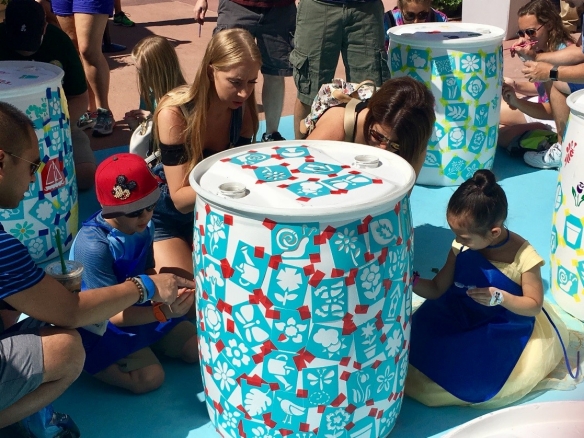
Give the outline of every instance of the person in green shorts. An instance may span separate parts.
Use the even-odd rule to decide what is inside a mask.
[[[350,82],[360,82],[371,79],[378,87],[389,78],[389,73],[384,46],[384,29],[383,20],[384,8],[381,0],[301,0],[298,6],[295,37],[295,47],[290,56],[290,60],[293,66],[293,76],[298,91],[294,111],[295,137],[300,139],[299,124],[310,112],[310,106],[321,85],[330,82],[333,78],[341,54],[346,73],[346,80]]]

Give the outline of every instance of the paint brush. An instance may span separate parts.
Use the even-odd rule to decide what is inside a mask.
[[[514,50],[518,48],[527,47],[537,44],[538,41],[530,41],[522,44],[513,46],[505,49],[503,50]]]

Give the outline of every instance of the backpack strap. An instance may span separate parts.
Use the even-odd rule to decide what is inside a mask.
[[[187,122],[188,124],[189,112],[185,105],[180,105],[180,107],[179,107],[183,116]]]
[[[362,101],[353,98],[347,103],[345,107],[344,118],[344,129],[345,135],[344,142],[353,142],[355,135],[355,124],[357,116],[357,112],[356,107]]]

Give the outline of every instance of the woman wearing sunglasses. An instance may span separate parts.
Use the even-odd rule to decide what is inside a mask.
[[[353,133],[353,142],[382,148],[396,153],[410,163],[418,176],[424,162],[428,141],[431,136],[435,119],[434,106],[434,97],[425,85],[409,77],[402,77],[388,80],[375,92],[371,98],[358,104],[355,111],[355,123]],[[327,109],[320,117],[307,139],[331,140],[344,141],[345,137],[344,121],[345,117],[345,105],[339,105]]]
[[[500,118],[499,145],[506,146],[515,144],[526,132],[537,129],[551,130],[556,131],[548,95],[552,82],[517,82],[510,78],[506,78],[503,86]],[[529,48],[526,55],[560,50],[574,43],[574,39],[564,27],[561,17],[549,0],[533,0],[522,7],[518,12],[518,34],[519,40],[510,48],[512,57],[519,48],[523,54]],[[529,97],[528,99],[518,98],[517,93]]]
[[[388,30],[392,27],[407,24],[430,22],[447,22],[449,18],[442,12],[431,8],[432,0],[398,0],[397,5],[393,10],[385,12],[384,17],[384,24],[386,39],[386,49],[388,48],[389,42],[389,37]]]

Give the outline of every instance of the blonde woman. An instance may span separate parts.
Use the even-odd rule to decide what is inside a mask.
[[[176,88],[186,84],[176,52],[172,44],[165,37],[153,35],[146,37],[138,42],[132,50],[132,58],[138,74],[138,89],[140,97],[140,108],[127,112],[124,117],[131,129],[135,129],[138,124],[153,114],[159,101],[169,92]]]
[[[242,29],[230,29],[217,32],[210,41],[191,87],[184,86],[175,89],[161,100],[154,115],[155,136],[161,155],[161,163],[154,169],[164,183],[161,188],[161,195],[154,212],[155,236],[154,253],[157,272],[168,272],[181,273],[188,278],[193,278],[192,251],[193,213],[196,196],[188,181],[188,175],[197,163],[205,157],[232,147],[252,143],[258,128],[258,116],[255,94],[255,86],[261,64],[261,55],[252,35]]]

